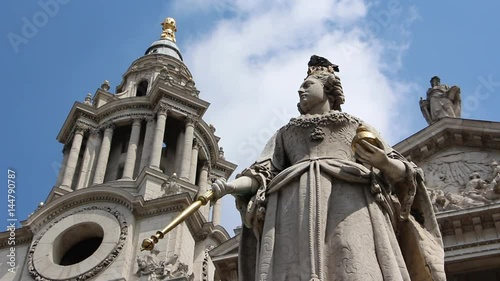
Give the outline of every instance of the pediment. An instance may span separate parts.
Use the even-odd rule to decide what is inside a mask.
[[[496,175],[492,163],[497,160],[500,160],[500,151],[470,147],[458,146],[452,146],[433,155],[418,164],[424,171],[426,186],[433,189],[439,189],[445,192],[459,193],[464,190],[472,174],[475,173],[482,179],[490,183]]]
[[[441,151],[454,147],[474,148],[480,150],[487,150],[500,151],[500,122],[451,118],[443,118],[437,122],[423,129],[411,136],[394,145],[395,149],[408,159],[419,165],[435,155]]]
[[[404,156],[418,165],[424,172],[426,185],[436,211],[445,211],[466,209],[500,202],[500,167],[494,163],[500,161],[500,122],[496,122],[453,118],[444,118],[395,145],[394,148]]]

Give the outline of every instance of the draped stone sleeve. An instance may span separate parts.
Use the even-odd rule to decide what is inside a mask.
[[[236,201],[236,206],[240,213],[243,223],[240,238],[238,271],[239,275],[238,280],[243,281],[255,281],[257,250],[260,244],[260,236],[262,231],[266,209],[266,192],[269,182],[281,171],[286,168],[287,160],[284,150],[281,131],[281,129],[271,137],[257,161],[237,175],[236,178],[243,176],[253,177],[259,182],[259,186],[255,193],[240,195],[235,195]]]
[[[397,233],[398,231],[401,250],[409,271],[412,280],[422,281],[427,280],[446,280],[444,269],[444,252],[442,238],[437,221],[435,217],[433,208],[424,183],[424,176],[422,170],[418,168],[411,162],[404,162],[407,167],[407,177],[402,181],[397,184],[410,186],[415,191],[407,191],[413,194],[411,202],[403,202],[402,213],[406,216],[400,217]],[[408,208],[409,213],[403,213],[404,208]]]
[[[240,211],[244,225],[249,228],[255,228],[259,229],[265,215],[266,191],[269,183],[275,176],[289,165],[284,150],[281,129],[273,135],[264,148],[257,161],[248,168],[245,169],[235,177],[247,176],[255,178],[259,182],[259,186],[255,193],[235,196],[237,209]]]
[[[378,136],[384,145],[384,149],[389,158],[401,161],[406,166],[406,174],[404,178],[397,182],[389,182],[383,175],[379,175],[380,181],[383,182],[381,190],[385,200],[390,206],[395,217],[395,230],[398,235],[400,247],[412,280],[422,281],[427,280],[446,280],[444,269],[444,254],[442,238],[435,216],[433,207],[429,198],[424,181],[424,175],[422,170],[416,166],[413,162],[409,161],[387,144]],[[378,134],[374,129],[370,130]]]

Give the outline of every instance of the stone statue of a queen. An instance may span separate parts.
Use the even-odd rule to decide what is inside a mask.
[[[262,281],[405,280],[446,280],[444,269],[444,255],[441,235],[423,181],[422,171],[386,144],[370,126],[358,118],[341,111],[344,97],[339,77],[335,74],[339,68],[322,57],[312,56],[308,66],[308,75],[300,87],[298,108],[301,115],[279,129],[267,144],[258,160],[231,182],[217,180],[212,186],[218,199],[228,193],[235,195],[243,223],[239,253],[239,281]],[[353,139],[360,128],[370,131],[380,140],[378,145],[364,140],[353,143]]]

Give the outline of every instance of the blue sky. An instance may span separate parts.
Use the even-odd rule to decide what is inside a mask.
[[[296,91],[305,73],[307,60],[311,54],[321,55],[340,65],[343,84],[347,100],[344,109],[372,123],[393,144],[427,126],[418,107],[418,98],[425,95],[431,76],[440,75],[442,83],[460,86],[462,90],[463,108],[467,118],[500,121],[500,73],[498,1],[482,1],[478,4],[464,1],[318,1],[315,7],[305,1],[280,1],[270,4],[265,1],[142,1],[108,1],[42,0],[38,1],[3,1],[1,9],[0,39],[3,87],[3,109],[0,114],[5,125],[1,142],[2,168],[6,182],[7,168],[13,168],[17,173],[16,206],[17,218],[22,221],[45,199],[56,180],[63,147],[55,139],[73,103],[84,99],[87,93],[94,93],[105,78],[111,82],[111,90],[120,83],[121,77],[132,61],[138,58],[161,33],[160,22],[167,16],[175,17],[178,25],[177,42],[201,92],[200,97],[212,103],[205,119],[215,125],[228,159],[239,165],[237,172],[252,163],[270,133],[295,115]],[[0,204],[0,219],[7,217],[7,187],[4,183]],[[223,223],[229,231],[239,223],[235,210],[233,215],[223,217]],[[224,207],[232,210],[232,199],[225,199]]]

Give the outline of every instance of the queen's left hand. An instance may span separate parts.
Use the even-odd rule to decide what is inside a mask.
[[[365,163],[380,170],[393,184],[405,178],[406,173],[406,167],[402,161],[394,159],[389,158],[385,152],[385,151],[371,144],[364,140],[363,139],[360,143],[356,144],[356,150],[355,157],[363,163]]]
[[[355,157],[363,163],[369,164],[369,165],[374,167],[380,170],[383,170],[384,166],[388,165],[390,161],[389,158],[383,150],[375,146],[364,140],[363,139],[360,143],[356,144],[356,150]]]

